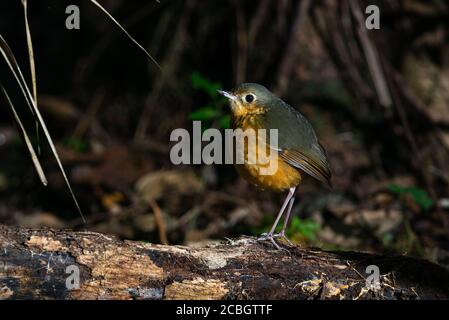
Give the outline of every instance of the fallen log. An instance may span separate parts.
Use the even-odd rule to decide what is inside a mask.
[[[27,229],[15,227],[0,226],[0,299],[449,299],[449,272],[444,268],[424,260],[403,256],[389,256],[355,252],[331,252],[313,248],[288,247],[284,250],[277,250],[268,242],[258,242],[253,238],[245,237],[203,247],[170,246],[131,241],[123,241],[109,236],[91,232],[77,232],[66,230],[40,229]],[[376,269],[380,274],[376,282]]]

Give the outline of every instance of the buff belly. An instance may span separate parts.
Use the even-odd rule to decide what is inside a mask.
[[[269,158],[270,152],[276,152],[271,149],[257,132],[261,127],[258,122],[258,112],[239,115],[233,119],[234,128],[240,128],[244,130],[249,129],[255,130],[257,143],[255,147],[251,148],[244,144],[244,163],[235,165],[236,169],[242,177],[254,185],[261,189],[265,189],[275,191],[283,191],[298,185],[302,179],[299,170],[291,166],[279,157]],[[271,161],[277,161],[277,170],[268,171],[272,174],[262,174],[262,172],[267,173],[266,168],[272,164]],[[258,163],[258,161],[248,161],[248,159],[259,159],[260,154],[263,154],[262,158],[264,163],[269,159],[270,162],[263,164]]]
[[[261,166],[256,164],[249,164],[247,163],[235,166],[237,170],[242,176],[244,178],[251,183],[261,189],[264,189],[276,191],[283,191],[291,188],[298,185],[301,181],[301,175],[299,171],[283,161],[278,157],[278,165],[277,169],[273,174],[269,175],[261,175]]]

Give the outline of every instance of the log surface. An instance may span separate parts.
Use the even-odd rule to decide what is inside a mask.
[[[14,227],[0,226],[0,299],[449,299],[449,272],[444,268],[423,260],[402,256],[384,256],[365,253],[347,252],[328,252],[312,248],[288,247],[284,250],[277,250],[267,242],[258,242],[253,238],[242,238],[200,248],[192,247],[156,245],[142,242],[124,241],[97,233],[47,229],[33,230]],[[380,288],[367,287],[366,279],[370,274],[365,271],[368,265],[376,265],[380,272]],[[79,271],[79,288],[67,285],[68,278],[73,274],[73,268]]]

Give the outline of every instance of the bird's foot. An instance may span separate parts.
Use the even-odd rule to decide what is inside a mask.
[[[264,233],[256,239],[258,240],[256,241],[264,241],[268,240],[279,250],[283,249],[276,243],[276,242],[272,233]]]
[[[288,238],[285,234],[285,230],[284,230],[276,234],[273,234],[272,237],[275,238],[281,238],[285,240],[290,246],[294,246],[294,245],[290,239],[288,239]]]

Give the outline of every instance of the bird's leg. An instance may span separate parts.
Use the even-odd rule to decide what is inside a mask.
[[[291,187],[288,194],[277,216],[275,221],[268,234],[261,234],[263,235],[257,239],[260,240],[270,240],[276,248],[280,249],[279,245],[274,241],[274,236],[273,238],[274,232],[286,208],[293,196],[296,189],[296,187]],[[289,209],[291,210],[291,206],[290,205]]]
[[[268,235],[273,235],[279,221],[283,214],[288,203],[289,203],[293,196],[296,189],[296,187],[291,187],[293,188],[290,188],[289,192],[285,200],[277,217]]]
[[[288,224],[291,213],[291,212],[295,199],[293,196],[290,200],[289,205],[287,209],[286,217],[285,217],[283,226],[282,230],[278,233],[273,235],[273,237],[280,237],[287,241],[289,245],[293,246],[293,243],[287,237],[285,234]]]

